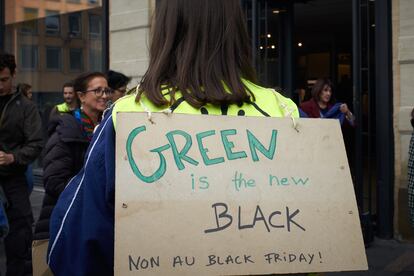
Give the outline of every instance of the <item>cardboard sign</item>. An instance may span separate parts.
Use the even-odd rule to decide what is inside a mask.
[[[53,276],[53,274],[48,266],[46,261],[49,239],[45,239],[47,240],[34,240],[32,244],[32,260],[33,276]]]
[[[153,114],[151,123],[145,113],[120,113],[117,117],[115,239],[115,275],[240,275],[362,270],[368,269],[354,191],[339,123],[335,120],[298,119],[299,132],[293,128],[291,119],[242,117]]]

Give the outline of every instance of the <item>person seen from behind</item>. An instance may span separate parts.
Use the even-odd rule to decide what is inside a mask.
[[[6,275],[15,276],[25,275],[30,272],[25,270],[25,266],[26,260],[31,259],[30,250],[32,239],[32,222],[33,218],[29,196],[29,189],[25,174],[28,164],[32,163],[40,154],[43,144],[40,115],[34,103],[17,91],[13,84],[16,76],[16,67],[15,58],[12,54],[0,53],[0,184],[8,202],[8,206],[6,212],[9,224],[9,232],[4,240],[7,270]]]
[[[408,202],[409,208],[410,222],[414,230],[414,131],[413,131],[410,142],[409,149],[408,173]],[[411,124],[414,130],[414,108],[411,113]]]
[[[93,135],[93,131],[100,120],[105,109],[112,90],[108,87],[106,77],[103,73],[96,72],[81,74],[74,82],[74,88],[81,102],[81,107],[69,113],[62,114],[53,118],[49,124],[48,129],[49,138],[45,148],[43,163],[43,180],[45,191],[41,212],[35,227],[34,239],[37,240],[49,239],[49,220],[53,209],[60,195],[65,188],[69,181],[82,167],[85,154]]]
[[[79,102],[77,94],[75,92],[74,85],[72,82],[68,82],[64,84],[62,88],[63,92],[63,96],[64,102],[55,106],[51,111],[50,115],[49,116],[50,120],[51,120],[53,116],[59,115],[63,113],[68,113],[73,111],[79,108]]]
[[[250,41],[239,0],[162,0],[157,4],[152,29],[149,66],[137,91],[118,100],[105,116],[95,133],[85,160],[84,168],[78,173],[62,193],[52,214],[50,226],[50,237],[48,257],[49,266],[55,275],[114,275],[114,221],[115,167],[115,133],[117,129],[116,112],[141,112],[145,110],[156,112],[168,110],[172,113],[239,116],[274,117],[299,117],[298,110],[294,102],[271,89],[257,85],[256,77],[251,61]]]
[[[131,78],[126,76],[122,73],[110,70],[107,74],[109,88],[114,89],[109,102],[111,104],[117,101],[117,100],[125,95],[128,89],[127,86],[131,80]]]

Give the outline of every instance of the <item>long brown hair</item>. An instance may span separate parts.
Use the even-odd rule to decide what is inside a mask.
[[[143,93],[157,106],[161,106],[173,103],[176,91],[180,91],[187,102],[194,107],[200,107],[208,103],[216,105],[249,102],[255,96],[243,85],[242,78],[256,82],[255,72],[251,64],[251,52],[249,39],[243,13],[240,6],[239,0],[160,0],[157,5],[152,31],[149,67],[141,82],[137,98],[137,102]],[[172,100],[167,101],[161,92],[167,87]]]

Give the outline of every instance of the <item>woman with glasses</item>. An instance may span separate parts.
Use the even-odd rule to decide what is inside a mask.
[[[251,57],[250,41],[239,0],[163,0],[157,1],[151,41],[149,66],[137,92],[119,99],[105,117],[97,130],[86,158],[84,167],[70,183],[62,194],[51,218],[48,263],[55,275],[114,275],[114,208],[115,180],[115,142],[116,122],[115,117],[117,112],[132,112],[136,111],[161,112],[167,109],[172,113],[229,115],[234,116],[279,117],[299,117],[298,110],[294,103],[273,90],[257,85]],[[131,50],[136,49],[131,44]],[[131,225],[132,228],[140,225]]]
[[[97,72],[81,74],[74,82],[74,88],[78,96],[81,103],[81,108],[54,118],[49,124],[48,129],[49,139],[45,148],[43,163],[43,181],[45,189],[45,193],[42,208],[38,222],[36,223],[34,240],[49,239],[49,218],[60,194],[65,188],[70,179],[82,168],[85,154],[93,135],[93,132],[102,117],[102,113],[106,109],[107,103],[112,91],[108,86],[106,78],[104,74]]]

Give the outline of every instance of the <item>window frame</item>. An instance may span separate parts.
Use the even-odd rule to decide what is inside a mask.
[[[69,48],[68,54],[69,72],[82,72],[85,68],[84,58],[85,58],[84,50],[81,48]],[[78,50],[80,51],[81,59],[81,64],[80,69],[74,69],[72,68],[72,64],[71,53],[76,50]]]
[[[18,67],[19,69],[23,71],[34,71],[39,69],[39,49],[38,45],[28,44],[20,44],[18,50],[19,50],[18,61],[17,59]],[[30,57],[33,59],[34,57],[34,66],[32,67],[25,67],[23,61],[23,56],[24,58],[23,51],[25,47],[30,47],[30,48],[35,50],[33,54],[33,52],[30,53]]]
[[[45,24],[45,35],[48,36],[60,36],[61,34],[62,27],[61,26],[61,17],[59,13],[59,11],[53,10],[45,10],[46,15],[49,11],[50,12],[52,12],[55,14],[47,15],[45,16],[44,20]],[[48,30],[48,25],[47,20],[51,20],[52,19],[57,19],[57,30],[51,29],[53,31]]]
[[[18,29],[19,34],[24,35],[28,35],[28,36],[32,35],[35,36],[39,34],[39,25],[36,19],[32,19],[28,20],[25,20],[20,23],[21,24]],[[33,25],[34,25],[33,31],[25,31],[24,29],[24,25],[31,21],[33,21]],[[26,7],[24,8],[23,9],[23,13],[24,17],[26,15],[25,11],[28,10],[35,10],[37,14],[37,19],[39,16],[39,9],[30,7]]]
[[[61,47],[57,46],[52,46],[46,45],[45,48],[45,70],[49,72],[58,72],[62,71],[63,63],[62,57],[62,53],[63,51]],[[48,67],[48,50],[59,50],[58,65],[58,67],[56,68],[52,68]]]

